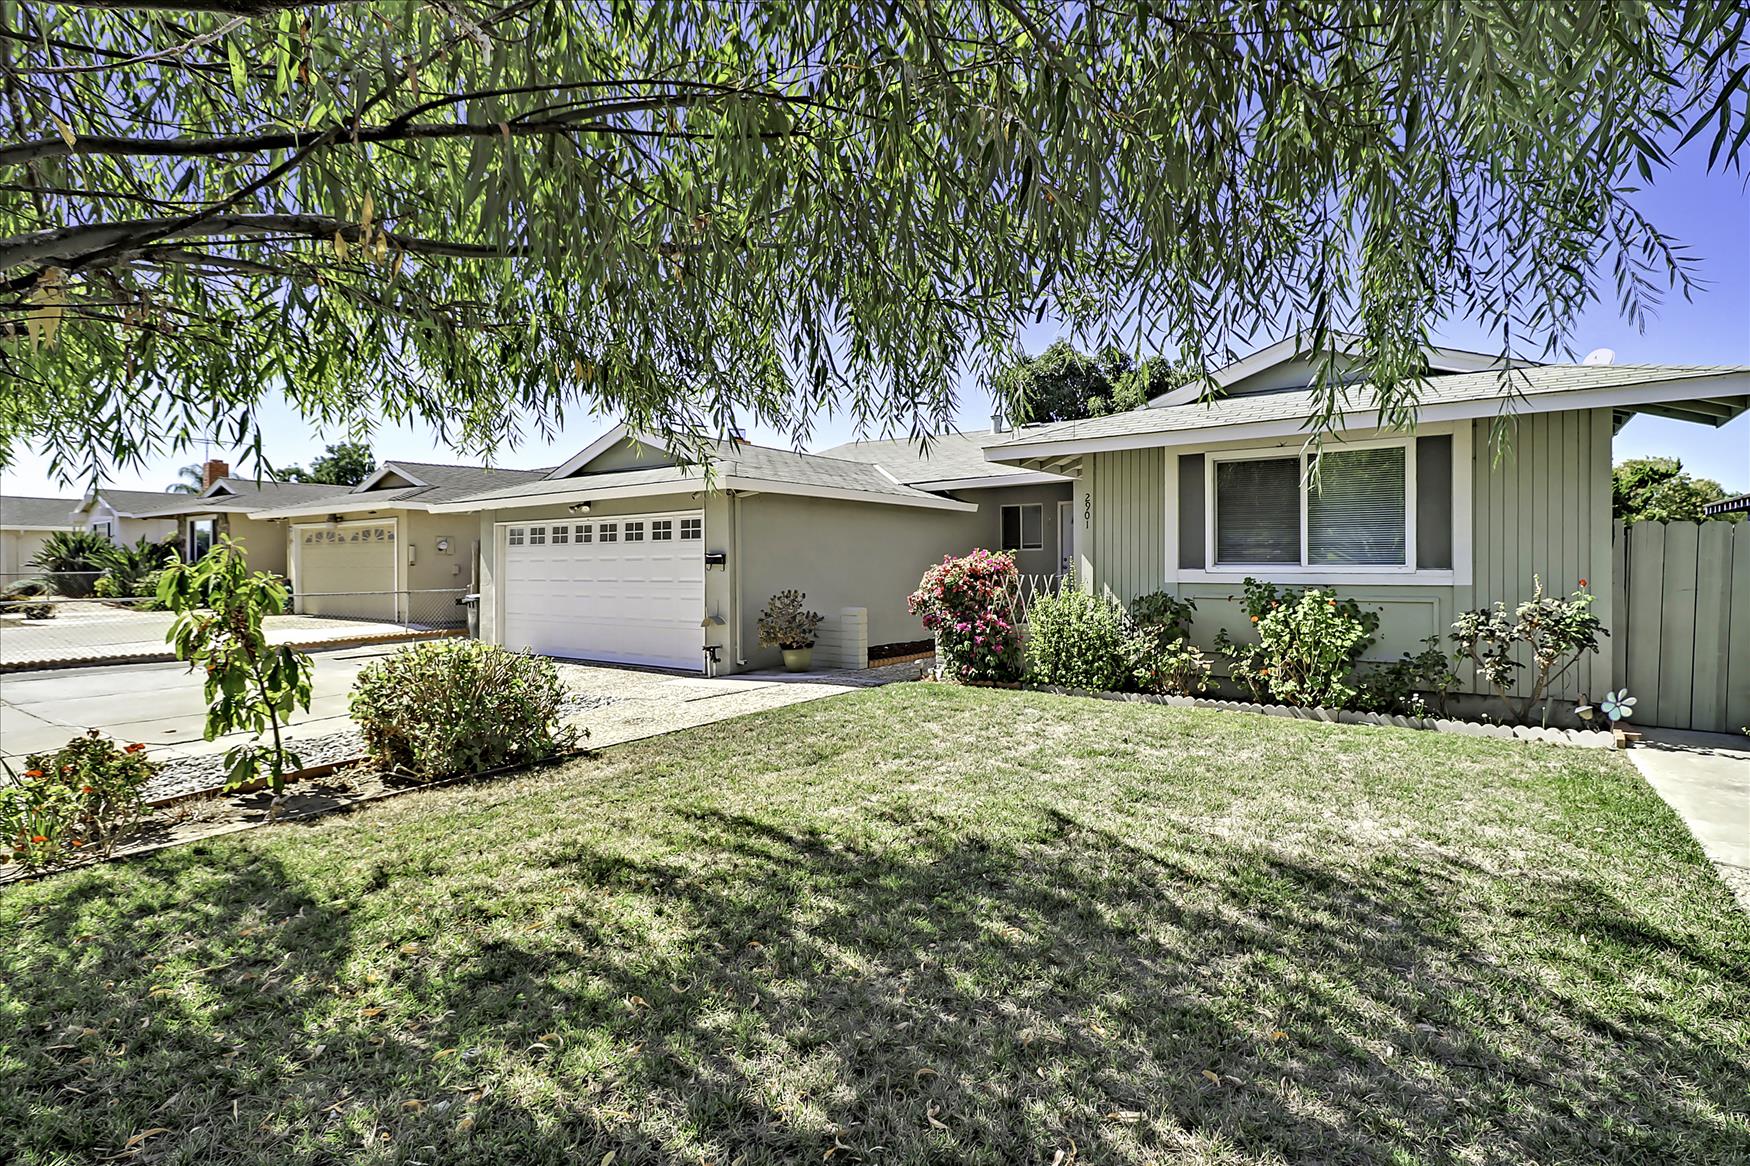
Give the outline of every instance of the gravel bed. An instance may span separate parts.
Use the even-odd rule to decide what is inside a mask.
[[[172,797],[213,788],[223,783],[226,772],[223,752],[193,757],[172,757],[163,761],[161,771],[146,787],[145,796],[149,799]],[[305,768],[351,760],[364,754],[363,740],[356,730],[348,730],[315,737],[295,739],[289,744]],[[617,698],[572,689],[561,705],[561,713],[568,716],[613,704]]]

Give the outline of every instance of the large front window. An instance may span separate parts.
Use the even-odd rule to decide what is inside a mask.
[[[1217,567],[1286,566],[1317,567],[1402,567],[1408,564],[1408,505],[1406,444],[1326,451],[1313,473],[1311,455],[1219,458],[1214,462],[1214,562]]]

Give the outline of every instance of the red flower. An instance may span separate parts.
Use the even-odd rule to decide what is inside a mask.
[[[43,776],[43,771],[39,769],[31,769],[24,772],[24,776],[28,778],[39,778]]]
[[[41,834],[32,836],[32,843],[43,843],[48,841],[47,837]]]
[[[141,752],[146,748],[144,744],[136,742],[126,746],[124,752],[131,754]]]
[[[95,787],[88,785],[81,786],[81,792],[88,794],[96,792]]]
[[[1580,578],[1578,581],[1579,586],[1583,588],[1587,586],[1587,580],[1584,578]]]

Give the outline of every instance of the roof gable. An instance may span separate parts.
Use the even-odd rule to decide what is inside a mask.
[[[1187,384],[1151,399],[1148,404],[1153,407],[1165,407],[1194,402],[1210,394],[1217,397],[1233,397],[1261,393],[1303,390],[1315,384],[1321,359],[1329,359],[1343,379],[1364,379],[1367,371],[1363,362],[1364,346],[1361,337],[1340,332],[1331,336],[1328,350],[1321,352],[1314,344],[1309,333],[1299,332],[1266,346],[1211,372],[1208,378]],[[1531,365],[1537,362],[1504,360],[1500,355],[1432,345],[1423,348],[1427,376],[1438,376]]]
[[[549,473],[548,478],[560,479],[583,473],[614,472],[671,467],[680,464],[677,458],[645,434],[636,432],[623,423],[613,427]]]

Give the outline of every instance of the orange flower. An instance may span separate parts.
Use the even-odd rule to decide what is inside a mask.
[[[1255,624],[1259,622],[1259,617],[1255,615],[1251,617],[1251,622]]]
[[[43,776],[43,771],[39,769],[29,769],[31,770],[26,770],[24,776],[28,778],[38,778]]]
[[[124,752],[131,754],[141,752],[146,748],[144,744],[136,742],[125,747]]]
[[[32,836],[32,843],[43,843],[48,841],[47,837],[41,834]]]
[[[88,794],[96,792],[95,787],[88,785],[81,786],[81,792]]]
[[[1587,580],[1584,578],[1580,578],[1578,581],[1579,586],[1583,588],[1587,586]]]

